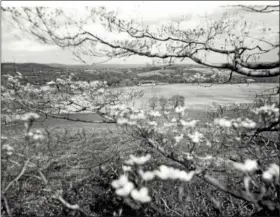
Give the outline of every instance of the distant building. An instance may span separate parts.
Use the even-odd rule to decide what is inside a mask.
[[[156,85],[156,82],[152,80],[148,80],[150,81],[139,81],[141,82],[137,85],[140,86],[152,86]]]
[[[84,72],[89,73],[98,73],[96,70],[92,69],[87,69],[85,70],[84,71]]]

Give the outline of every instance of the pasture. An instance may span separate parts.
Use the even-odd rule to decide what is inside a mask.
[[[163,96],[168,98],[177,95],[181,95],[185,97],[185,102],[188,108],[198,110],[204,110],[213,103],[217,103],[223,105],[237,103],[235,104],[247,103],[251,103],[255,98],[256,94],[260,94],[265,90],[277,86],[277,84],[269,83],[257,83],[253,84],[212,84],[199,84],[201,85],[193,84],[172,84],[164,85],[146,86],[143,90],[144,94],[143,97],[137,99],[131,102],[135,107],[140,108],[147,108],[147,104],[148,100],[154,96],[158,96],[159,97]],[[130,91],[130,87],[126,88],[122,88],[126,91]]]

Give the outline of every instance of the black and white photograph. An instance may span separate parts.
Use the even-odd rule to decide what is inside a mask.
[[[279,1],[5,1],[1,2],[1,217],[49,217],[142,216],[199,217],[280,216],[279,152],[280,138],[279,96],[280,92]]]

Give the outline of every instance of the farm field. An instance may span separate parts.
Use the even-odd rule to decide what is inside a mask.
[[[146,108],[148,100],[152,97],[155,96],[159,97],[163,96],[168,98],[174,95],[181,95],[185,97],[185,102],[187,106],[191,109],[200,110],[204,110],[213,103],[217,103],[222,105],[236,103],[249,103],[253,101],[256,95],[261,93],[267,89],[274,88],[278,84],[270,83],[257,83],[249,85],[243,84],[221,84],[219,85],[215,84],[211,86],[210,84],[171,84],[165,85],[147,86],[143,89],[144,93],[143,97],[137,99],[133,102],[135,107],[142,108]],[[124,88],[125,91],[129,91],[129,88]]]
[[[188,108],[187,110],[189,118],[202,120],[206,120],[206,110],[215,103],[222,105],[250,103],[254,101],[256,94],[259,94],[266,90],[274,87],[278,84],[266,83],[258,83],[256,84],[237,84],[231,85],[227,84],[210,86],[207,84],[196,85],[198,84],[173,84],[165,85],[147,86],[143,89],[144,95],[140,98],[128,103],[130,105],[138,108],[147,109],[149,99],[154,96],[160,97],[163,96],[168,98],[174,95],[183,95],[185,98],[185,102]],[[55,127],[80,129],[85,128],[94,128],[99,124],[76,122],[60,119],[49,118],[44,121],[37,122],[35,127]],[[80,113],[78,114],[70,114],[70,118],[88,121],[102,120],[97,114],[84,113]],[[129,91],[131,88],[121,88],[125,91]]]

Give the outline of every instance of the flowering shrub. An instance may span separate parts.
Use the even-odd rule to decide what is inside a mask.
[[[9,163],[22,167],[17,175],[4,181],[4,198],[9,190],[26,171],[32,168],[42,182],[48,187],[48,180],[38,166],[43,163],[44,156],[36,151],[47,141],[45,130],[31,128],[35,121],[45,116],[51,116],[59,118],[58,114],[76,112],[92,112],[101,116],[104,122],[115,123],[123,129],[125,133],[134,138],[145,151],[150,152],[144,156],[132,155],[123,161],[122,172],[116,179],[110,181],[116,195],[132,208],[150,206],[155,210],[154,203],[158,200],[151,187],[152,183],[160,181],[166,182],[170,181],[193,184],[195,180],[199,180],[231,196],[251,203],[256,207],[271,211],[278,210],[276,201],[278,197],[276,189],[279,188],[279,166],[276,161],[277,153],[274,146],[273,136],[266,134],[273,134],[279,125],[279,103],[271,104],[265,103],[255,108],[247,109],[243,119],[239,112],[236,117],[225,117],[225,114],[220,114],[205,122],[192,119],[188,117],[188,109],[182,100],[177,100],[172,106],[164,104],[159,110],[155,109],[150,111],[143,110],[129,106],[123,102],[140,95],[138,90],[128,94],[121,93],[108,89],[106,82],[87,82],[71,81],[71,77],[67,79],[58,79],[44,86],[38,87],[31,85],[21,85],[18,77],[8,77],[8,82],[1,92],[4,105],[2,109],[3,114],[10,116],[9,122],[17,121],[24,123],[24,143],[27,144],[24,153],[20,153],[2,137],[2,156],[6,159],[5,166],[9,172]],[[59,190],[46,187],[45,190],[55,197],[66,207],[70,209],[85,212],[78,204],[67,202],[62,196]],[[168,161],[177,164],[173,165],[158,162],[148,169],[147,166],[157,160],[154,154],[159,154]],[[13,156],[20,154],[24,159],[20,162],[15,162]],[[234,150],[237,157],[231,156]],[[221,208],[215,203],[221,212]],[[227,177],[232,177],[229,181]]]
[[[89,82],[81,81],[72,81],[73,75],[71,75],[66,79],[57,78],[56,81],[47,82],[46,85],[41,86],[28,84],[25,85],[21,84],[21,76],[15,76],[7,75],[7,84],[1,86],[2,110],[2,123],[7,124],[21,119],[20,115],[29,112],[35,112],[41,114],[46,117],[49,116],[58,118],[58,116],[56,115],[74,113],[96,113],[102,117],[104,121],[110,121],[106,115],[105,106],[127,101],[137,97],[141,96],[142,92],[141,88],[135,88],[128,91],[117,91],[109,89],[106,81],[93,81]]]
[[[178,106],[173,110],[157,111],[155,110],[148,112],[131,108],[125,108],[115,113],[116,117],[117,123],[126,128],[136,138],[143,140],[143,147],[150,148],[158,152],[168,159],[178,163],[186,169],[182,170],[162,165],[157,169],[153,170],[143,171],[142,166],[148,163],[151,157],[150,155],[136,157],[132,155],[125,163],[122,179],[126,181],[125,187],[123,191],[118,191],[115,180],[112,185],[116,190],[116,194],[122,197],[128,197],[142,203],[150,202],[153,200],[149,194],[149,188],[146,183],[156,178],[164,180],[169,179],[185,181],[189,182],[195,177],[197,177],[221,190],[234,196],[240,198],[264,209],[271,210],[278,210],[274,199],[276,191],[272,192],[269,189],[279,186],[279,179],[275,177],[279,174],[279,166],[275,163],[267,164],[268,157],[259,152],[250,156],[250,152],[256,148],[252,143],[259,132],[272,132],[276,130],[279,123],[279,108],[275,104],[271,105],[266,105],[247,111],[252,119],[247,118],[215,118],[212,123],[202,123],[195,120],[186,119],[186,107]],[[240,172],[245,175],[239,177],[244,180],[244,190],[236,190],[241,187],[229,187],[221,180],[213,176],[216,170],[224,170],[221,168],[228,168],[231,172],[233,177]],[[234,149],[241,148],[245,141],[246,148],[249,152],[242,152],[239,160],[232,160],[230,156],[224,155]],[[139,182],[145,184],[144,186],[140,185],[136,191],[142,192],[138,199],[132,192],[136,188],[135,179],[143,180]],[[254,193],[252,188],[259,189],[261,193]],[[129,180],[130,173],[133,173],[133,180]],[[140,113],[142,118],[137,118]],[[249,136],[250,140],[246,140]],[[261,148],[257,147],[257,151]]]

